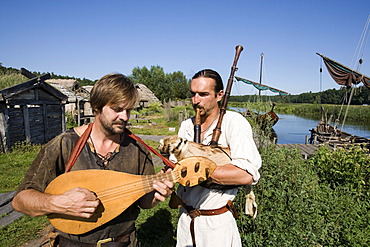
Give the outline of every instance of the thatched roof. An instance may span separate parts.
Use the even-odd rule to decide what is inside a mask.
[[[77,80],[73,79],[49,79],[45,81],[52,85],[59,85],[70,90],[75,90],[77,88],[78,84]]]
[[[45,81],[52,86],[57,89],[68,97],[68,102],[76,102],[77,98],[80,101],[86,100],[85,97],[79,96],[81,95],[76,95],[75,90],[76,90],[78,86],[78,82],[76,80],[72,79],[49,79]]]
[[[149,104],[155,102],[160,102],[160,101],[154,94],[154,93],[143,84],[136,84],[135,86],[137,89],[139,93],[139,98],[141,102],[148,102]]]

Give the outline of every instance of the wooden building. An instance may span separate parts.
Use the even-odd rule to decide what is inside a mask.
[[[139,96],[139,100],[137,108],[139,108],[139,109],[148,107],[149,105],[153,103],[157,103],[161,104],[160,100],[156,97],[154,93],[146,86],[143,84],[136,84],[135,86],[138,91]]]
[[[0,90],[0,151],[5,152],[15,143],[24,141],[37,144],[42,144],[47,142],[65,130],[65,107],[67,96],[44,81],[50,78],[50,74],[46,74],[39,77],[34,77],[28,81],[6,89]]]
[[[92,122],[94,118],[90,104],[89,100],[90,98],[90,93],[92,86],[86,87],[79,87],[77,80],[71,79],[49,79],[45,81],[68,97],[65,106],[65,113],[73,117],[74,121],[78,124],[78,126]],[[88,89],[85,88],[90,88],[90,92]]]

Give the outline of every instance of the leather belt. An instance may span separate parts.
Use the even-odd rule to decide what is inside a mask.
[[[230,210],[236,220],[239,216],[231,200],[229,200],[226,205],[220,208],[216,209],[206,210],[198,209],[194,209],[190,206],[186,206],[185,209],[187,209],[188,213],[188,214],[191,218],[190,229],[193,245],[193,247],[196,247],[195,237],[194,224],[194,220],[196,217],[203,216],[210,216],[219,215],[224,213]]]
[[[188,213],[188,214],[192,219],[198,217],[202,215],[205,216],[219,215],[224,213],[230,210],[227,208],[229,207],[225,206],[218,209],[210,210],[206,210],[194,209],[189,212]]]
[[[109,238],[100,240],[96,243],[86,243],[77,241],[67,238],[60,236],[60,241],[58,246],[63,247],[103,247],[107,246],[112,247],[126,247],[130,245],[130,235],[135,231],[131,231],[131,232],[122,235],[115,238]]]

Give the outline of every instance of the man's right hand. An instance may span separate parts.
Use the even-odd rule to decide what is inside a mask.
[[[60,195],[49,195],[49,202],[53,208],[53,211],[57,213],[74,216],[86,218],[90,218],[96,210],[100,202],[96,195],[92,192],[84,188],[77,187],[67,191]]]

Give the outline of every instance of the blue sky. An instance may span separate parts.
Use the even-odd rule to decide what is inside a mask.
[[[319,52],[349,67],[356,68],[352,61],[370,12],[370,0],[337,0],[333,1],[317,0],[276,0],[252,1],[246,0],[212,1],[190,0],[126,1],[111,0],[105,1],[89,0],[0,0],[0,63],[6,67],[20,68],[24,67],[32,71],[49,72],[93,80],[98,79],[107,73],[118,72],[129,75],[134,67],[160,65],[166,73],[181,71],[189,78],[198,71],[205,68],[212,68],[220,73],[226,85],[235,52],[235,45],[241,45],[245,48],[239,59],[238,70],[235,75],[259,82],[260,62],[260,54],[264,52],[264,61],[262,83],[295,94],[311,91],[315,92],[331,88],[339,88],[323,67],[322,82],[320,87],[320,57],[315,54]],[[233,84],[232,95],[259,94],[254,87],[237,82]],[[365,49],[361,71],[370,76],[370,49]]]

